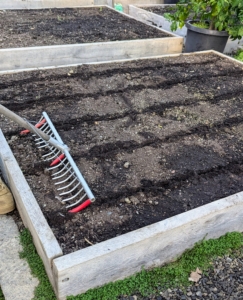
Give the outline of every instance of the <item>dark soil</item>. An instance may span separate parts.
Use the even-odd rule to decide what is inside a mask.
[[[9,48],[34,46],[55,45],[115,41],[142,39],[170,37],[170,35],[126,16],[114,10],[104,7],[96,7],[94,8],[76,8],[54,9],[26,10],[12,10],[0,11],[0,48]]]
[[[49,224],[61,245],[65,254],[108,239],[184,212],[243,190],[243,84],[243,66],[215,55],[194,55],[109,64],[89,65],[51,70],[43,70],[5,75],[1,77],[0,94],[1,103],[29,120],[39,120],[42,111],[47,111],[64,141],[70,146],[72,155],[96,197],[96,202],[80,213],[73,215],[69,214],[58,198],[45,163],[41,162],[41,154],[35,146],[31,136],[20,137],[18,125],[1,118],[0,125],[32,189]]]

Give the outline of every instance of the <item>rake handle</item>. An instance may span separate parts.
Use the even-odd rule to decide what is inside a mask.
[[[35,128],[40,128],[46,121],[44,118],[43,120],[35,125]],[[20,133],[21,135],[28,134],[30,132],[27,128],[26,130],[22,130]]]
[[[22,127],[26,128],[31,131],[31,132],[35,134],[38,133],[45,141],[49,141],[50,137],[37,128],[36,128],[32,125],[19,116],[2,105],[0,105],[0,113],[1,113],[8,118],[13,121],[20,125]]]
[[[19,116],[2,105],[0,103],[0,113],[4,115],[4,116],[20,125],[22,127],[26,128],[32,132],[33,133],[40,136],[41,138],[53,146],[57,148],[62,151],[65,150],[69,150],[67,146],[63,144],[62,144],[53,138],[43,132],[39,129],[29,123]]]

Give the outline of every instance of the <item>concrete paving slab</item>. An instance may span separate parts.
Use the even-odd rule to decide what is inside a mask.
[[[19,232],[16,224],[11,216],[0,215],[0,282],[2,291],[6,300],[29,300],[33,299],[35,287],[39,284],[38,279],[33,277],[27,262],[24,260],[19,258],[19,252],[23,250],[19,240]]]

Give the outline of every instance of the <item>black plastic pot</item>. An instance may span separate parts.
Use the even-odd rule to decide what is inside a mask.
[[[175,4],[179,2],[179,0],[164,0],[164,4]]]
[[[187,21],[186,25],[187,29],[187,34],[185,46],[185,52],[191,52],[207,50],[215,50],[221,52],[223,52],[227,42],[229,36],[227,32],[226,31],[222,31],[212,30],[201,28],[194,26],[192,21]]]

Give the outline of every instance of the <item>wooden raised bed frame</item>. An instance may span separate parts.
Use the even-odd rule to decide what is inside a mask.
[[[0,167],[6,181],[9,185],[14,195],[18,210],[25,225],[30,231],[39,254],[42,259],[50,281],[59,300],[64,300],[69,295],[76,295],[103,284],[121,279],[140,271],[142,267],[148,268],[165,264],[173,260],[201,239],[217,238],[227,232],[234,231],[243,232],[243,192],[238,193],[211,203],[145,227],[69,254],[64,255],[55,237],[41,211],[38,204],[9,147],[1,131],[0,132]],[[227,57],[214,51],[199,52],[200,53],[214,53],[224,57]],[[185,55],[198,55],[194,53]],[[227,59],[235,61],[231,57]],[[168,55],[174,57],[178,55]]]
[[[118,2],[122,4],[123,6],[124,12],[128,13],[128,5],[131,4],[136,4],[134,5],[146,3],[151,5],[154,4],[162,4],[165,2],[162,0],[122,0],[118,1],[110,0],[1,0],[0,3],[0,9],[31,9],[50,8],[54,7],[58,8],[71,7],[83,6],[104,5],[108,5],[114,8],[114,4]]]
[[[183,38],[170,32],[165,32],[172,37],[149,39],[131,40],[107,42],[88,43],[47,46],[29,47],[0,49],[0,71],[14,70],[19,69],[28,69],[44,67],[54,67],[63,65],[78,64],[97,62],[104,62],[114,60],[141,58],[167,54],[181,53],[183,45]],[[81,1],[73,0],[69,2],[60,0],[56,1],[52,0],[34,1],[21,1],[18,0],[14,1],[0,1],[0,9],[36,9],[58,7],[84,7],[93,3],[100,6],[102,5],[114,9],[108,5],[112,5],[110,0],[98,0],[94,1],[90,0]],[[124,13],[127,18],[134,18]],[[156,27],[157,30],[165,31]]]
[[[129,14],[136,19],[143,22],[144,23],[150,25],[154,25],[158,27],[167,31],[172,32],[170,28],[171,23],[162,16],[148,11],[144,9],[141,8],[144,7],[156,7],[154,6],[160,7],[171,6],[171,4],[158,4],[154,3],[156,4],[151,4],[129,5]],[[224,50],[224,53],[232,53],[232,51],[237,50],[238,47],[243,45],[243,37],[240,41],[238,40],[232,41],[234,40],[229,39]],[[174,33],[180,36],[185,37],[186,37],[187,33],[187,29],[184,25],[181,29],[177,29]]]

